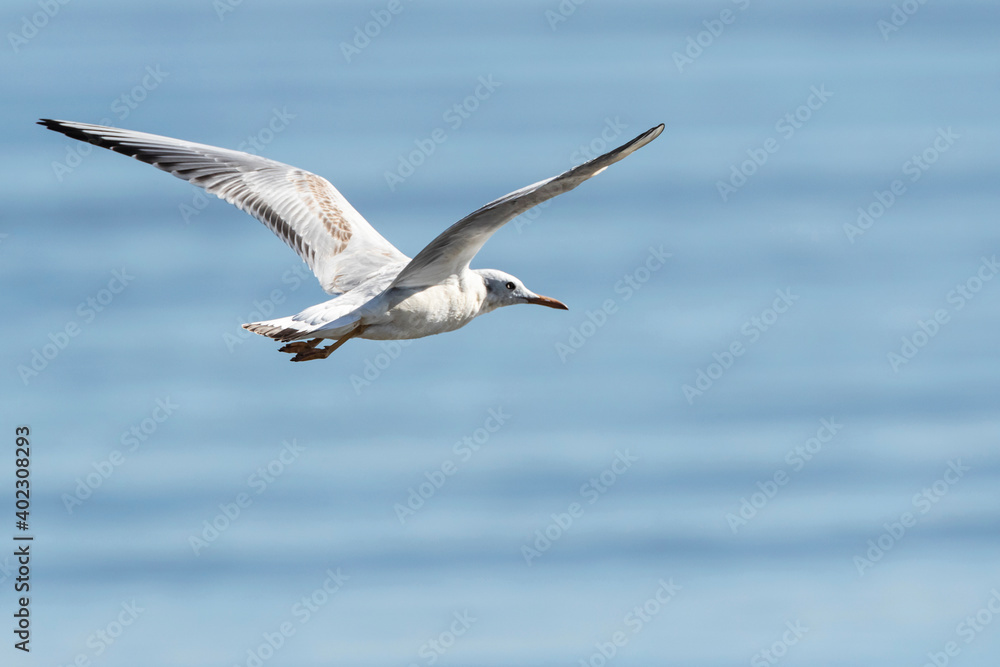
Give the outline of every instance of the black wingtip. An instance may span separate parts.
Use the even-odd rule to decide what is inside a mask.
[[[642,140],[651,141],[659,136],[665,128],[665,123],[661,123],[648,130],[637,137],[630,143],[637,142]]]
[[[54,131],[65,133],[69,130],[62,121],[46,118],[42,118],[35,122],[37,124]]]
[[[103,147],[111,148],[108,141],[104,140],[98,135],[88,133],[81,129],[73,126],[66,121],[43,118],[37,121],[37,124],[41,125],[50,130],[60,133],[77,140]]]
[[[626,143],[612,150],[577,167],[578,169],[585,166],[590,165],[601,164],[605,167],[624,158],[626,156],[651,142],[659,136],[665,128],[665,124],[662,123],[642,133]]]

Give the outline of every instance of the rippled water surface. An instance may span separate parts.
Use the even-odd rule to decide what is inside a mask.
[[[888,2],[286,2],[67,3],[42,21],[43,4],[18,0],[4,4],[3,213],[0,248],[7,326],[2,360],[5,434],[24,423],[32,427],[32,651],[22,656],[5,628],[4,664],[183,665],[921,665],[942,655],[961,667],[994,665],[1000,654],[998,500],[999,249],[998,7],[984,2],[926,3],[909,16]],[[554,174],[663,122],[663,136],[605,173],[499,231],[473,263],[507,270],[571,309],[509,308],[456,332],[400,345],[354,340],[326,361],[293,365],[271,342],[241,331],[242,321],[294,313],[326,298],[298,258],[249,217],[152,168],[32,126],[39,116],[101,122],[264,154],[328,177],[386,237],[411,256],[446,226],[492,198]],[[12,451],[1,467],[5,534],[13,535]],[[1,557],[6,625],[12,626],[14,558]]]

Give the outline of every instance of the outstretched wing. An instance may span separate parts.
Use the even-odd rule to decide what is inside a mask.
[[[128,155],[198,186],[236,206],[262,222],[306,261],[324,289],[330,293],[347,292],[388,263],[404,263],[409,259],[379,234],[327,180],[309,172],[251,154],[150,134],[90,124],[43,119],[38,123],[73,138]]]
[[[493,233],[514,217],[547,200],[572,189],[653,140],[663,131],[664,125],[660,124],[620,147],[571,169],[559,175],[515,191],[482,207],[451,226],[420,251],[399,274],[393,283],[392,287],[419,287],[439,284],[452,275],[461,273]]]

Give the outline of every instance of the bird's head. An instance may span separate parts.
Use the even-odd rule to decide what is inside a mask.
[[[486,298],[483,304],[484,311],[521,303],[540,305],[568,311],[568,307],[558,300],[536,294],[527,288],[518,278],[501,271],[490,269],[482,269],[476,271],[482,278],[486,287]]]

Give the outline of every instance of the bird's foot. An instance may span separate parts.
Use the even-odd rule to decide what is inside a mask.
[[[297,353],[290,361],[297,362],[321,359],[326,359],[337,346],[336,344],[325,348],[312,348],[303,350]]]
[[[280,348],[280,351],[291,352],[297,352],[291,361],[296,362],[306,361],[326,358],[350,339],[354,334],[352,334],[338,340],[331,345],[324,348],[318,348],[316,347],[322,339],[317,338],[299,343],[293,343]]]
[[[290,361],[297,362],[326,358],[350,339],[361,334],[365,330],[366,326],[356,325],[348,334],[337,340],[330,346],[323,348],[318,348],[319,343],[325,339],[321,338],[316,338],[305,341],[301,341],[287,344],[278,350],[282,352],[293,353],[296,355]]]
[[[280,352],[293,353],[303,353],[315,349],[318,344],[324,339],[321,338],[317,338],[306,341],[302,341],[290,343],[285,345],[279,349]]]

